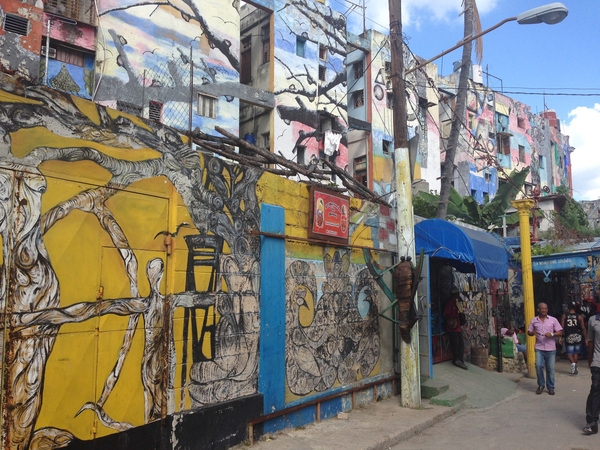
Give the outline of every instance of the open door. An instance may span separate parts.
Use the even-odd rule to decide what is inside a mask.
[[[429,273],[430,275],[429,259],[429,255],[423,255],[421,274],[421,279],[417,291],[417,305],[418,313],[421,318],[419,325],[419,348],[420,370],[420,375],[423,377],[433,378],[433,372],[432,346],[431,331],[431,311]],[[417,258],[421,257],[417,254]]]

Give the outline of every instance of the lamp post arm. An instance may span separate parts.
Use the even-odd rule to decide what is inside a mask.
[[[498,28],[508,22],[517,20],[517,17],[511,17],[505,19],[493,26],[483,31],[468,38],[463,39],[454,46],[418,65],[405,71],[405,76],[411,73],[424,67],[430,63],[449,53],[482,36]]]

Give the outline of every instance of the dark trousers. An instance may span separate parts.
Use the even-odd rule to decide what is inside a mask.
[[[596,366],[590,368],[591,372],[591,376],[592,382],[589,394],[587,399],[586,406],[586,422],[591,424],[595,424],[599,421],[600,407],[600,367],[594,367]]]
[[[450,344],[453,354],[453,361],[464,361],[464,342],[462,332],[447,332],[449,338]]]

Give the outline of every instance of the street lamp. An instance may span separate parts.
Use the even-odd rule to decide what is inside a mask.
[[[451,48],[446,50],[422,63],[405,71],[405,76],[422,68],[432,62],[474,40],[498,28],[507,22],[516,21],[519,25],[544,23],[552,25],[561,22],[568,14],[568,10],[561,2],[556,2],[550,4],[534,8],[524,12],[516,16],[507,18],[495,25],[479,33],[464,39]]]

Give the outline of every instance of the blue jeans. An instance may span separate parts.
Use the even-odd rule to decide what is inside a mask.
[[[556,350],[552,351],[546,351],[535,349],[536,361],[536,369],[538,386],[546,387],[548,389],[555,389],[555,362]],[[546,376],[546,382],[544,375],[544,369]]]

